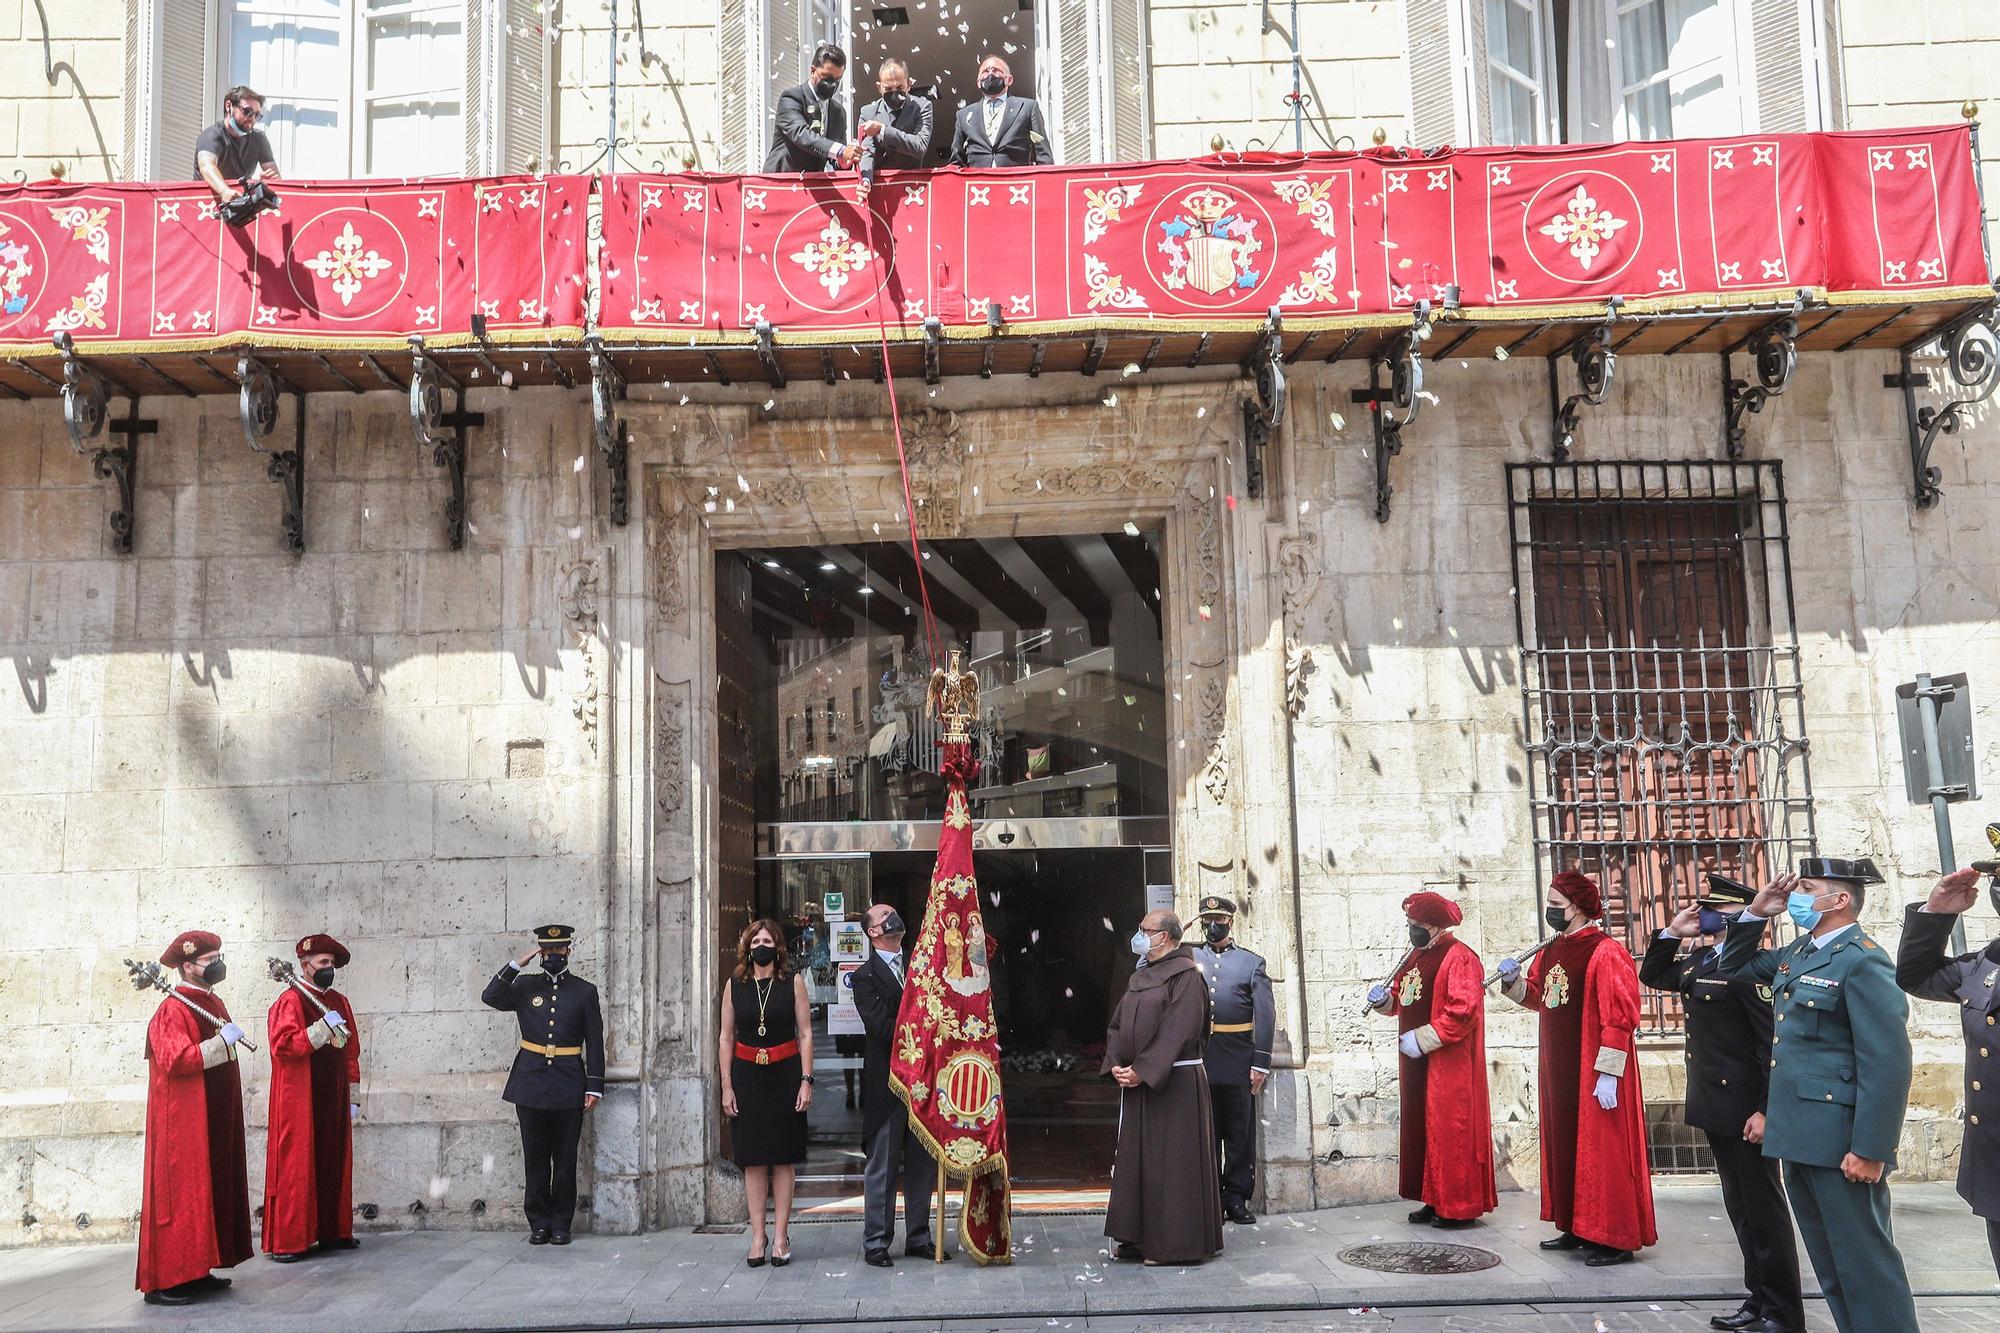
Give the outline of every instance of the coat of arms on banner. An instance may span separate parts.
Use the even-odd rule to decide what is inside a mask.
[[[39,294],[36,255],[31,247],[39,244],[33,232],[17,220],[0,214],[0,328],[22,314]],[[34,290],[29,290],[30,279],[36,279]]]
[[[1258,231],[1270,236],[1273,229],[1262,209],[1236,192],[1205,185],[1172,194],[1152,219],[1158,238],[1155,252],[1165,259],[1151,261],[1166,290],[1185,296],[1192,292],[1234,303],[1259,285],[1269,265],[1260,261],[1267,248]]]

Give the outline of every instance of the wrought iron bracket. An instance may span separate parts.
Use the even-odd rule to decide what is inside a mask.
[[[463,550],[467,515],[465,471],[468,427],[484,425],[484,414],[465,411],[465,387],[429,357],[421,336],[409,339],[412,350],[412,368],[409,389],[409,409],[413,440],[420,449],[429,449],[434,465],[446,470],[451,488],[445,507],[446,533],[450,549]],[[443,392],[448,387],[454,394],[454,410],[443,411]]]
[[[1721,376],[1727,456],[1732,460],[1743,457],[1746,431],[1743,421],[1746,414],[1760,414],[1769,400],[1782,394],[1793,379],[1797,366],[1798,315],[1804,311],[1810,294],[1800,291],[1792,312],[1759,330],[1744,341],[1721,351]],[[1733,353],[1746,349],[1751,353],[1756,383],[1734,377],[1732,363]]]
[[[927,385],[934,386],[940,383],[939,359],[943,342],[942,321],[937,315],[925,318],[922,326],[923,342],[924,376]]]
[[[296,412],[294,448],[273,452],[264,443],[275,429],[278,413],[279,380],[275,373],[251,355],[245,354],[238,357],[236,376],[239,386],[239,419],[248,447],[267,458],[266,477],[282,488],[281,532],[287,549],[297,555],[305,550],[304,469],[305,395],[294,390]]]
[[[295,396],[295,427],[293,448],[271,454],[267,465],[267,477],[282,488],[284,510],[281,520],[281,528],[288,549],[296,555],[305,551],[305,482],[306,398],[302,392]]]
[[[787,381],[778,359],[775,347],[776,328],[767,320],[758,320],[755,325],[757,354],[764,369],[767,384],[776,391],[786,388]]]
[[[136,528],[136,488],[138,444],[141,436],[159,432],[159,421],[139,417],[139,397],[129,393],[126,417],[109,421],[107,384],[77,357],[71,335],[66,331],[55,334],[54,343],[64,359],[64,376],[62,390],[65,428],[75,453],[90,458],[95,477],[115,482],[119,504],[108,517],[115,552],[129,556],[133,551]],[[124,444],[95,448],[88,443],[107,431],[123,437]]]
[[[1554,432],[1553,456],[1556,462],[1568,462],[1583,406],[1601,406],[1615,378],[1616,356],[1612,347],[1612,330],[1624,298],[1615,296],[1609,299],[1605,317],[1598,325],[1563,349],[1548,355],[1549,395]],[[1561,392],[1559,362],[1565,358],[1572,362],[1579,391],[1565,398]]]
[[[1966,410],[1992,397],[2000,385],[2000,306],[1982,306],[1959,318],[1939,332],[1937,339],[1943,353],[1946,371],[1957,390],[1944,389],[1946,400],[1941,407],[1917,406],[1916,390],[1931,387],[1931,374],[1914,366],[1914,346],[1902,349],[1898,372],[1884,376],[1884,387],[1901,390],[1904,399],[1915,505],[1920,509],[1934,508],[1942,499],[1941,470],[1930,463],[1931,454],[1940,434],[1954,434],[1968,421]]]
[[[1245,491],[1248,499],[1261,500],[1265,493],[1265,450],[1284,420],[1288,398],[1288,388],[1284,370],[1281,310],[1273,305],[1244,368],[1253,381],[1255,397],[1242,400],[1245,462]]]
[[[586,339],[590,357],[593,423],[595,443],[607,466],[609,515],[613,525],[624,526],[629,522],[629,430],[617,406],[627,397],[627,385],[598,334]],[[772,328],[766,321],[758,324],[759,357],[766,356]],[[768,353],[767,372],[776,373],[775,353]],[[781,374],[775,387],[783,387]]]
[[[1351,391],[1350,402],[1369,407],[1373,423],[1376,482],[1376,519],[1385,524],[1390,517],[1393,492],[1390,463],[1403,449],[1403,431],[1416,420],[1424,401],[1424,367],[1420,348],[1431,332],[1429,303],[1420,301],[1413,328],[1370,361],[1370,387]]]

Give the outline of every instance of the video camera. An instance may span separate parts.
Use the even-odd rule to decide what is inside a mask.
[[[277,208],[281,202],[265,182],[259,181],[250,186],[245,193],[220,204],[218,212],[221,218],[231,226],[240,228],[246,226],[258,215]]]

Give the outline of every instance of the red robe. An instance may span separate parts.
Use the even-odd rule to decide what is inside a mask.
[[[296,988],[288,987],[268,1010],[268,1035],[272,1063],[262,1244],[266,1253],[300,1253],[314,1244],[352,1237],[352,1128],[349,1108],[351,1087],[360,1080],[359,1041],[351,1001],[334,990],[318,992],[323,1002],[347,1019],[349,1037],[344,1048],[328,1040],[315,1048],[312,1032],[321,1015]]]
[[[1511,997],[1539,1013],[1539,1092],[1543,1219],[1586,1241],[1625,1251],[1657,1243],[1643,1115],[1643,1091],[1633,1042],[1641,1011],[1636,969],[1627,950],[1594,925],[1559,938],[1541,951]],[[1593,1094],[1600,1072],[1618,1073],[1618,1106],[1607,1113]]]
[[[1387,1012],[1399,1016],[1399,1033],[1417,1032],[1420,1048],[1430,1051],[1421,1061],[1398,1055],[1401,1092],[1400,1195],[1429,1205],[1444,1219],[1473,1219],[1497,1207],[1490,1105],[1483,1037],[1485,987],[1480,960],[1470,947],[1449,935],[1416,954],[1391,983]]]
[[[149,1025],[146,1044],[149,1072],[142,1203],[136,1285],[142,1291],[162,1290],[244,1262],[253,1255],[241,1083],[237,1062],[231,1059],[205,1071],[201,1044],[217,1030],[172,997],[164,997]],[[178,992],[225,1021],[230,1017],[220,998],[199,987],[182,985]]]

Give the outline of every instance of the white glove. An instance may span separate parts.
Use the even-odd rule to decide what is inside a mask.
[[[1608,1111],[1615,1109],[1618,1104],[1618,1078],[1608,1073],[1600,1073],[1595,1083],[1594,1096],[1600,1107]]]
[[[1410,1059],[1417,1060],[1424,1058],[1424,1053],[1419,1045],[1416,1031],[1404,1032],[1399,1039],[1399,1048],[1402,1054]]]
[[[1498,966],[1498,975],[1504,985],[1512,985],[1519,976],[1521,971],[1520,964],[1512,958],[1502,959]]]
[[[324,1017],[324,1021],[330,1029],[337,1031],[347,1027],[346,1020],[339,1010],[329,1010]]]
[[[1377,983],[1369,991],[1367,995],[1367,1002],[1370,1006],[1379,1007],[1387,1003],[1389,996],[1387,987]]]
[[[219,1030],[219,1034],[227,1045],[232,1047],[243,1040],[245,1036],[244,1031],[232,1021],[225,1021]]]

